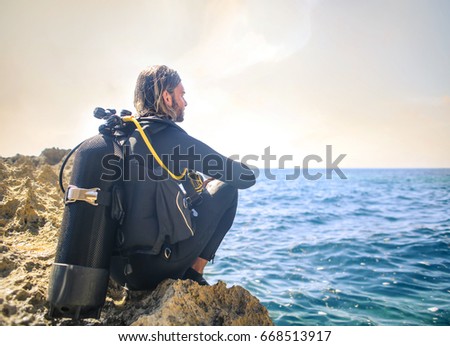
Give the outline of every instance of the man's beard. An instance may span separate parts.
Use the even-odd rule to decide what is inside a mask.
[[[173,108],[175,112],[176,118],[175,117],[174,122],[182,122],[184,119],[184,111],[175,100],[174,105],[174,107]]]

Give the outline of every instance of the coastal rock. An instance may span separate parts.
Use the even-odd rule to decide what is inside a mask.
[[[57,158],[62,158],[68,151],[52,149],[43,153],[40,158],[17,155],[13,158],[0,158],[0,230],[0,325],[174,325],[273,325],[266,308],[244,288],[237,286],[227,288],[225,283],[220,282],[212,286],[201,286],[189,280],[165,280],[152,292],[128,292],[111,282],[109,287],[105,305],[99,320],[90,319],[79,321],[74,321],[67,319],[48,319],[48,304],[46,300],[50,273],[55,254],[64,205],[62,195],[57,182],[60,165],[54,163]],[[64,179],[66,184],[71,165],[69,161]],[[48,158],[42,160],[42,155]]]
[[[54,148],[49,148],[45,149],[41,152],[40,157],[43,158],[44,162],[50,165],[54,165],[59,163],[69,152],[69,150],[57,148],[53,147]]]
[[[107,316],[104,324],[111,325],[157,326],[244,326],[248,325],[261,326],[268,326],[273,325],[266,308],[253,296],[245,289],[240,286],[234,286],[228,289],[225,283],[220,281],[216,284],[211,286],[201,286],[190,280],[174,280],[168,279],[163,282],[152,292],[130,292],[126,302],[113,303],[114,309],[106,306]]]

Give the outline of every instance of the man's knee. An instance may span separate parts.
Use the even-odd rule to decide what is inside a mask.
[[[231,208],[236,208],[238,199],[238,189],[230,185],[217,180],[209,183],[204,194],[203,202],[196,208],[198,212],[201,212],[201,214],[208,215],[213,218],[221,217],[225,211]]]

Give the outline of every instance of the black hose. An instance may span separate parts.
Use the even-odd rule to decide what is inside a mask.
[[[65,190],[63,186],[63,175],[64,169],[69,159],[72,155],[86,140],[80,143],[75,147],[71,150],[65,158],[62,164],[59,175],[59,185],[63,193],[65,193]]]

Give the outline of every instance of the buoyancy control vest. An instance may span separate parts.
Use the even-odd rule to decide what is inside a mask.
[[[130,240],[146,244],[151,247],[154,253],[160,251],[163,242],[175,243],[194,235],[194,227],[191,218],[195,205],[201,202],[200,193],[203,182],[192,172],[185,171],[180,175],[176,175],[169,170],[161,160],[151,144],[138,119],[131,116],[131,112],[122,111],[121,116],[116,115],[114,110],[106,110],[97,107],[93,115],[106,121],[99,129],[99,134],[86,140],[72,150],[63,163],[60,174],[60,186],[64,193],[65,206],[56,254],[51,274],[48,295],[50,317],[89,318],[99,318],[105,301],[109,278],[110,260],[114,247],[129,248],[129,244],[124,244],[124,232],[117,232],[126,217],[127,201],[139,199],[138,195],[124,187],[124,180],[133,182],[133,175],[124,179],[123,171],[116,175],[109,169],[108,162],[126,168],[124,162],[127,158],[124,145],[131,133],[137,131],[147,147],[151,155],[158,164],[155,168],[167,172],[166,178],[143,185],[156,190],[158,221],[153,227],[157,230],[157,238],[141,241],[145,234],[142,230],[142,225],[135,225],[139,230],[135,232],[141,239]],[[64,168],[71,153],[75,153],[72,173],[69,186],[64,190],[62,179]]]

